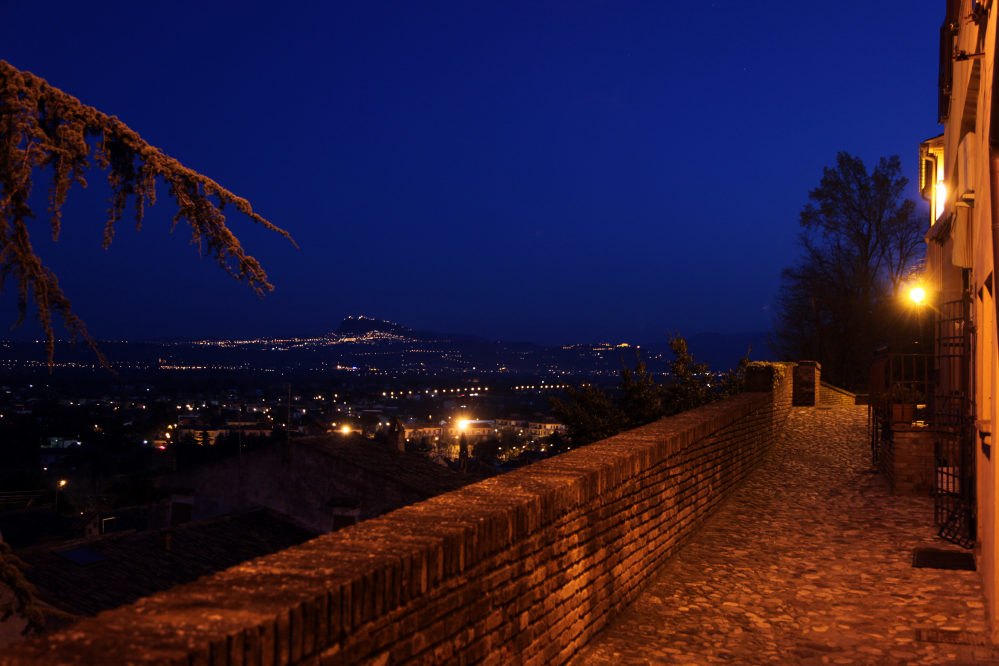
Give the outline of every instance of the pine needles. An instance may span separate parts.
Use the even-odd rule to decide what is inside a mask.
[[[0,60],[0,295],[9,280],[16,285],[19,316],[13,327],[23,324],[31,300],[36,305],[38,321],[45,332],[50,369],[54,358],[53,312],[58,313],[72,337],[86,340],[105,367],[109,367],[82,320],[71,310],[71,303],[59,286],[57,276],[43,264],[31,247],[27,221],[37,218],[28,203],[34,168],[52,169],[48,210],[53,241],[58,239],[61,222],[61,208],[72,185],[88,186],[83,174],[91,167],[90,157],[107,173],[111,190],[103,243],[105,250],[112,243],[115,225],[122,220],[129,197],[133,197],[135,226],[140,229],[146,206],[156,203],[156,179],[163,181],[178,209],[172,225],[184,220],[192,229],[192,241],[203,254],[211,255],[226,272],[248,285],[261,297],[273,288],[258,261],[244,252],[238,240],[227,227],[222,210],[230,204],[254,221],[294,242],[289,234],[254,212],[248,201],[233,194],[214,181],[186,167],[149,144],[115,117],[106,115],[49,85],[46,81]]]

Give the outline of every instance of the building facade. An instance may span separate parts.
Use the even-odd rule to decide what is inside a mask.
[[[934,395],[928,397],[933,409],[934,465],[933,494],[941,537],[975,550],[990,610],[993,639],[999,638],[999,585],[997,579],[997,484],[994,428],[996,423],[997,357],[996,309],[994,268],[999,252],[999,88],[996,84],[996,30],[999,8],[973,0],[947,0],[939,47],[938,118],[944,133],[920,143],[920,191],[930,205],[924,286],[927,296],[926,314],[935,323]]]

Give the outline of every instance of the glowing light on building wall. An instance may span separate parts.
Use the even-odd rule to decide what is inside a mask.
[[[941,179],[936,186],[935,211],[935,217],[938,218],[943,214],[947,195],[947,191],[945,183]]]

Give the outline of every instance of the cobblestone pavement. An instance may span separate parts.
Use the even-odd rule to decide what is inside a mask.
[[[693,539],[657,575],[642,595],[572,660],[572,666],[615,664],[964,664],[999,663],[999,651],[986,641],[986,611],[978,572],[912,569],[911,552],[917,546],[960,549],[935,536],[932,499],[893,497],[881,476],[871,471],[865,407],[793,408],[785,433],[765,463],[738,489]]]

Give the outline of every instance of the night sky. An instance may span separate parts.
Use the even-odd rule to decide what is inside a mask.
[[[917,178],[918,143],[936,134],[937,39],[945,8],[944,0],[715,2],[550,0],[483,2],[48,2],[0,0],[0,58],[122,121],[158,148],[252,202],[256,212],[292,233],[300,249],[228,208],[229,225],[277,286],[263,301],[192,248],[186,226],[168,234],[174,207],[163,187],[140,232],[125,219],[109,252],[101,249],[107,174],[91,170],[88,189],[70,191],[60,241],[50,242],[45,212],[46,172],[36,172],[35,249],[57,274],[75,309],[98,339],[312,335],[333,331],[345,315],[377,316],[415,328],[544,343],[661,341],[674,327],[686,334],[767,330],[780,269],[794,260],[799,211],[839,150],[860,155],[871,168],[878,157],[899,154],[909,181]],[[0,301],[0,332],[16,338],[38,334],[34,325],[6,333],[17,316],[10,284]]]

